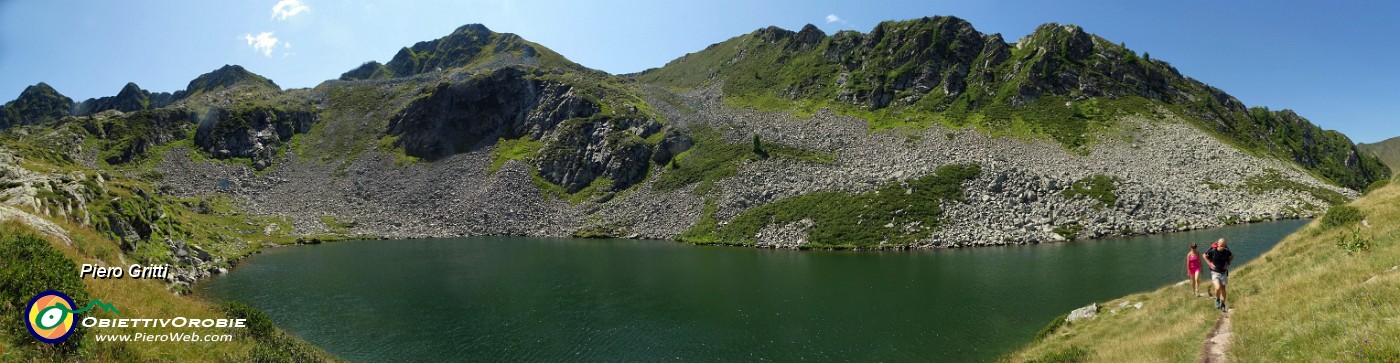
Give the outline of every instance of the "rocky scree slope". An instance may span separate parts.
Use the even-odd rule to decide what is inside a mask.
[[[23,156],[54,158],[150,183],[159,194],[177,198],[230,197],[232,203],[259,216],[277,219],[295,233],[414,237],[473,235],[615,236],[792,248],[865,248],[946,247],[1040,242],[1204,228],[1252,221],[1309,216],[1357,194],[1344,186],[1364,185],[1385,169],[1372,158],[1357,155],[1349,140],[1289,113],[1246,108],[1223,93],[1182,77],[1167,65],[1069,26],[1048,25],[1014,45],[977,32],[958,18],[932,18],[882,24],[870,33],[842,32],[830,37],[810,26],[797,33],[771,27],[721,43],[652,71],[621,77],[581,68],[545,48],[471,24],[445,37],[406,48],[385,66],[369,64],[311,89],[282,90],[269,80],[232,65],[200,77],[166,108],[62,118],[46,126],[10,130],[16,135],[63,127],[84,148],[53,152],[31,149]]]

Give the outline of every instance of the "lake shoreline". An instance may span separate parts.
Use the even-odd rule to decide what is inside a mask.
[[[919,355],[959,361],[992,359],[1023,344],[1052,317],[1092,302],[1156,288],[1179,280],[1179,256],[1188,244],[1225,235],[1246,261],[1307,222],[1283,221],[1221,229],[1136,237],[1142,240],[1115,241],[1108,239],[1007,248],[918,249],[918,253],[769,253],[757,248],[698,248],[655,240],[528,237],[480,237],[402,240],[409,243],[370,243],[374,240],[325,241],[319,250],[271,248],[231,273],[200,284],[195,295],[212,300],[244,302],[268,313],[277,325],[347,359],[378,360],[387,352],[447,360],[552,359],[583,349],[586,357],[630,357],[641,360],[672,350],[681,356],[726,357],[756,348],[753,357],[831,359],[864,353],[899,361]],[[439,311],[427,306],[407,305],[403,297],[434,293],[456,309],[442,311],[441,326],[421,329],[428,333],[442,328],[461,338],[433,338],[442,334],[417,335],[398,330],[394,335],[415,345],[366,350],[353,342],[378,336],[381,323],[327,329],[320,321],[354,321],[327,311],[298,308],[333,295],[345,312]],[[778,327],[797,335],[770,343],[768,335]],[[511,342],[542,340],[539,347],[523,351]],[[855,332],[878,340],[843,342],[851,337],[840,332]],[[1091,261],[1134,261],[1126,264],[1098,264]],[[470,330],[450,322],[474,322]],[[1083,284],[1084,279],[1101,279],[1101,283]],[[409,349],[426,344],[434,350]]]

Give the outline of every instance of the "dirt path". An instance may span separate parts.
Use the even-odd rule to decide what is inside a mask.
[[[1200,354],[1199,363],[1220,363],[1225,362],[1226,355],[1232,336],[1230,317],[1229,312],[1221,315],[1214,327],[1207,335]]]

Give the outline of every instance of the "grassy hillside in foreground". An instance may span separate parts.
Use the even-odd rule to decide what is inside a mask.
[[[1337,207],[1288,237],[1253,262],[1234,271],[1231,276],[1232,328],[1234,335],[1228,353],[1229,361],[1250,362],[1300,361],[1305,362],[1400,362],[1400,267],[1400,186],[1390,185],[1375,190],[1346,206]],[[1064,325],[1003,359],[1015,362],[1051,362],[1196,361],[1206,335],[1219,316],[1208,298],[1190,297],[1190,286],[1175,285],[1106,302],[1098,318]],[[1124,302],[1144,302],[1142,310],[1122,309],[1116,314],[1106,311]]]
[[[91,251],[106,252],[100,255],[116,256],[117,244],[92,231],[64,223],[74,242],[72,246],[36,233],[30,227],[14,222],[2,222],[0,226],[0,311],[0,347],[3,352],[0,362],[34,361],[192,362],[199,361],[238,362],[329,361],[333,359],[313,346],[275,328],[267,317],[257,310],[235,303],[218,304],[191,297],[172,295],[160,280],[106,279],[79,279],[76,273],[78,264],[98,262],[110,266],[122,266],[116,258],[106,261],[95,258]],[[160,328],[124,329],[79,329],[67,342],[53,346],[39,342],[29,335],[18,316],[29,299],[38,292],[56,288],[74,297],[79,306],[85,305],[89,299],[100,299],[117,307],[119,315],[97,310],[81,315],[103,318],[246,318],[250,327],[243,329],[221,328],[179,329]],[[181,333],[208,334],[233,334],[232,342],[96,342],[97,334],[139,333],[151,334]]]

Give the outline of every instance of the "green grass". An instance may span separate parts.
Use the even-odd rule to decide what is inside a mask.
[[[872,192],[859,194],[850,194],[842,192],[818,192],[785,199],[746,210],[721,227],[714,217],[715,207],[713,202],[707,201],[701,221],[679,237],[682,241],[704,244],[727,244],[750,245],[756,243],[755,234],[768,225],[791,223],[807,219],[815,223],[809,232],[807,248],[877,248],[906,246],[926,237],[940,226],[941,204],[947,201],[962,202],[962,182],[976,178],[981,168],[974,164],[941,166],[934,174],[901,182],[891,182]]]
[[[1321,226],[1325,229],[1347,226],[1361,221],[1365,219],[1365,215],[1360,210],[1353,206],[1347,205],[1337,205],[1328,209],[1321,222]]]
[[[379,138],[376,144],[376,148],[379,152],[388,155],[394,156],[396,166],[403,167],[424,162],[422,158],[410,155],[405,152],[403,148],[395,146],[401,138],[401,135],[389,135]]]
[[[1096,174],[1079,180],[1071,184],[1070,188],[1063,193],[1065,197],[1073,199],[1089,198],[1098,201],[1101,208],[1112,208],[1118,200],[1118,195],[1116,194],[1117,184],[1116,178],[1100,174]]]
[[[333,216],[329,215],[324,215],[319,217],[320,221],[334,234],[347,234],[349,228],[355,227],[355,223],[342,222]]]
[[[410,87],[405,84],[390,95],[374,85],[352,84],[321,85],[319,89],[327,94],[326,108],[321,113],[322,120],[314,124],[307,133],[298,139],[295,147],[298,157],[305,161],[314,161],[326,163],[339,162],[343,166],[347,166],[372,147],[377,147],[380,139],[387,127],[393,112],[397,111],[394,95],[408,92]]]
[[[162,281],[123,279],[78,279],[76,261],[90,261],[94,258],[108,265],[117,266],[123,263],[113,256],[102,257],[91,252],[121,253],[113,248],[116,243],[88,229],[66,221],[58,220],[75,244],[70,246],[38,233],[30,227],[13,222],[0,223],[0,298],[5,299],[0,304],[0,345],[3,349],[4,361],[143,361],[220,362],[243,361],[332,361],[336,359],[317,348],[272,326],[261,312],[245,307],[237,311],[216,305],[205,300],[171,294]],[[56,288],[73,297],[80,307],[92,299],[99,299],[118,308],[122,318],[166,318],[180,316],[208,318],[249,318],[249,328],[191,328],[178,331],[199,334],[234,334],[232,342],[174,344],[166,342],[96,342],[93,334],[86,329],[79,329],[66,341],[56,346],[40,343],[33,339],[18,320],[18,312],[36,292]],[[166,334],[174,331],[169,328],[123,328],[122,333]],[[86,312],[106,318],[117,317],[106,311]]]
[[[545,145],[545,142],[531,139],[526,137],[515,139],[500,139],[492,151],[492,162],[488,170],[489,173],[494,173],[508,161],[513,160],[524,161],[529,165],[529,159],[535,157]]]
[[[1075,240],[1079,232],[1083,231],[1086,227],[1076,222],[1074,223],[1070,223],[1064,224],[1054,227],[1053,232],[1068,240]]]
[[[740,163],[767,158],[783,158],[805,162],[818,163],[832,163],[835,158],[834,154],[807,150],[779,143],[764,142],[761,149],[766,152],[767,156],[756,153],[751,143],[732,143],[724,141],[719,131],[703,126],[693,126],[690,131],[695,143],[690,149],[676,156],[652,185],[657,191],[672,191],[692,184],[699,183],[695,190],[697,194],[707,194],[714,190],[714,183],[722,179],[736,175]]]
[[[1342,362],[1381,362],[1400,361],[1400,325],[1394,321],[1400,314],[1400,272],[1394,268],[1400,259],[1400,186],[1390,184],[1348,204],[1357,213],[1345,212],[1344,222],[1329,222],[1326,216],[1307,225],[1253,261],[1232,271],[1230,290],[1233,338],[1227,356],[1229,361],[1248,362],[1315,361]],[[1205,335],[1220,313],[1212,312],[1209,299],[1192,297],[1189,286],[1169,286],[1112,300],[1102,305],[1114,306],[1120,301],[1144,302],[1144,307],[1063,326],[1044,340],[1033,342],[1006,357],[1006,361],[1029,361],[1073,346],[1086,350],[1085,361],[1100,362],[1142,361],[1195,361]],[[1361,239],[1368,248],[1358,249],[1337,248],[1338,240]],[[1364,215],[1370,226],[1353,222]]]
[[[75,301],[74,310],[88,304],[89,295],[78,273],[76,264],[42,237],[17,224],[0,224],[0,326],[0,334],[20,338],[0,342],[6,345],[16,344],[30,349],[52,353],[71,354],[77,351],[84,342],[85,329],[75,329],[69,339],[55,346],[47,346],[29,338],[22,315],[30,299],[37,294],[46,290],[55,290],[65,293]]]
[[[531,173],[531,177],[533,182],[541,192],[543,198],[558,198],[568,202],[572,205],[576,205],[591,200],[603,194],[609,193],[614,183],[612,180],[605,177],[597,177],[588,185],[575,192],[571,193],[562,187],[549,181],[543,177],[539,175],[538,171],[532,168]],[[618,193],[627,192],[625,190]]]
[[[610,223],[597,223],[600,221],[591,221],[593,222],[573,232],[572,236],[576,238],[619,238],[625,236],[629,230],[626,226],[616,222]]]
[[[1041,341],[1051,336],[1062,327],[1069,323],[1066,319],[1070,313],[1066,312],[1060,316],[1053,319],[1045,326],[1036,333],[1035,337],[1035,341]]]

